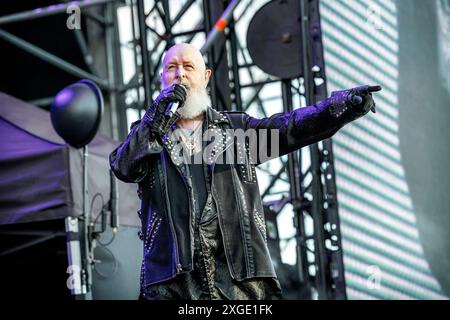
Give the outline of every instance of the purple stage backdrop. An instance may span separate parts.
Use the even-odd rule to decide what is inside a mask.
[[[48,112],[3,93],[0,94],[0,224],[8,224],[57,219],[72,216],[82,215],[82,149],[75,149],[65,144],[53,129]],[[98,135],[89,145],[88,172],[88,186],[90,198],[89,203],[95,193],[101,193],[105,202],[109,201],[110,185],[108,155],[119,143],[104,136]],[[119,206],[120,222],[125,225],[132,226],[139,226],[140,222],[136,213],[139,203],[135,185],[119,182]],[[99,201],[94,203],[94,208],[98,209],[101,205]]]

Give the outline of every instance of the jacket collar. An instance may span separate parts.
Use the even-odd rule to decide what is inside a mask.
[[[229,125],[229,121],[228,117],[226,117],[224,113],[220,112],[219,112],[211,107],[208,107],[206,111],[206,116],[209,125],[215,125],[219,123],[228,123]]]

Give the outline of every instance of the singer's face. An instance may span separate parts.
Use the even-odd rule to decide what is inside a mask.
[[[184,44],[179,44],[170,48],[163,59],[163,68],[161,76],[161,82],[164,89],[174,83],[183,84],[188,90],[202,88],[200,87],[206,88],[212,71],[206,68],[201,54],[197,49],[190,45]]]

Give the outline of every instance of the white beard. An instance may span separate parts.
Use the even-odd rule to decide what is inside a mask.
[[[208,106],[212,104],[206,88],[202,88],[190,89],[187,93],[186,100],[183,107],[178,109],[177,111],[182,119],[193,119],[201,114],[207,110]]]

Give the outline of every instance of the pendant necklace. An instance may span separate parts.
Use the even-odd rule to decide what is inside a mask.
[[[184,145],[191,155],[192,155],[193,151],[197,148],[198,144],[198,134],[199,130],[197,129],[201,128],[202,122],[200,122],[192,131],[193,132],[187,135],[186,135],[185,131],[190,131],[192,130],[187,129],[183,129],[181,130],[182,136],[182,140]]]

